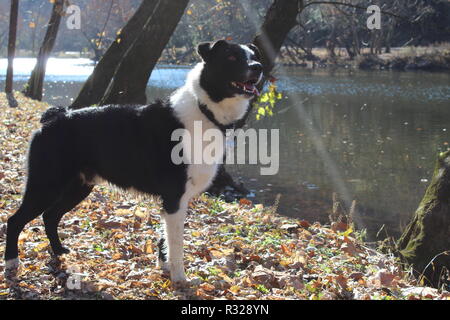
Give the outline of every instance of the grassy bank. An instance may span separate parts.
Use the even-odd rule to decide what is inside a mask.
[[[0,299],[224,299],[450,299],[450,294],[421,286],[414,281],[393,256],[380,253],[363,242],[359,233],[343,223],[336,223],[331,226],[281,216],[276,213],[276,207],[264,207],[245,200],[231,204],[204,194],[191,202],[185,229],[185,261],[190,287],[183,290],[174,290],[167,276],[156,267],[157,253],[156,247],[160,232],[159,203],[137,199],[115,192],[107,186],[96,186],[89,197],[64,217],[60,227],[60,235],[71,252],[57,261],[48,254],[49,244],[40,218],[30,223],[21,235],[19,243],[22,265],[18,282],[10,288],[3,279],[4,263],[0,263]],[[0,255],[3,257],[7,217],[14,213],[20,203],[25,175],[24,164],[26,149],[32,130],[38,128],[40,115],[49,105],[32,101],[15,92],[18,108],[10,108],[3,92],[0,96]],[[69,290],[66,285],[69,273],[78,272],[81,281],[79,289]]]

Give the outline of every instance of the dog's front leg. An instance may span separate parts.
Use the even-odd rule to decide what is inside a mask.
[[[187,208],[181,208],[176,212],[171,214],[165,213],[164,215],[166,239],[167,243],[168,255],[168,268],[169,266],[171,280],[173,283],[184,284],[186,280],[184,269],[183,256],[183,245],[184,227],[184,223],[186,215]]]

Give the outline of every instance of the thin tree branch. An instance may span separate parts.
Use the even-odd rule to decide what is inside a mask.
[[[358,9],[363,10],[367,10],[367,7],[352,4],[343,2],[335,1],[313,1],[315,2],[310,2],[305,4],[302,9],[304,9],[309,6],[319,4],[326,4],[341,5]],[[395,17],[400,19],[409,20],[409,18],[402,16],[389,12],[383,11],[385,10],[380,10],[381,13]]]
[[[100,38],[98,42],[98,48],[100,49],[106,28],[107,25],[109,21],[112,9],[114,4],[114,0],[111,0],[110,6],[108,12],[105,22],[102,29],[100,33]]]

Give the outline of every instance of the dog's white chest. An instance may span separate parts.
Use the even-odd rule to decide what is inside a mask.
[[[217,172],[219,164],[223,162],[223,158],[225,151],[225,138],[222,134],[220,139],[212,139],[211,128],[220,134],[220,130],[201,112],[199,105],[199,101],[205,104],[209,110],[213,113],[217,121],[225,125],[242,118],[248,107],[250,99],[239,96],[225,99],[217,103],[211,101],[208,95],[200,86],[200,75],[203,68],[203,63],[200,63],[189,73],[186,85],[178,90],[171,96],[170,100],[176,116],[183,125],[187,132],[183,137],[183,157],[188,157],[186,191],[189,196],[194,196],[206,190],[211,184]],[[201,123],[201,129],[197,126]]]
[[[222,135],[219,139],[210,141],[201,139],[205,136],[205,130],[213,128],[203,121],[204,126],[202,132],[201,137],[195,135],[192,128],[188,128],[192,138],[190,148],[192,150],[191,154],[190,163],[187,169],[187,175],[188,179],[186,187],[186,191],[193,196],[205,191],[211,184],[217,172],[219,164],[222,162],[225,151],[225,140]]]
[[[187,192],[193,195],[197,195],[206,190],[211,184],[217,172],[218,166],[217,164],[212,165],[208,165],[204,164],[198,165],[193,164],[188,166],[188,179],[186,188],[186,192]]]

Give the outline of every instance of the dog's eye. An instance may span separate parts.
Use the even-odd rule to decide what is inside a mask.
[[[232,55],[231,55],[226,58],[230,61],[236,61],[236,57]]]

